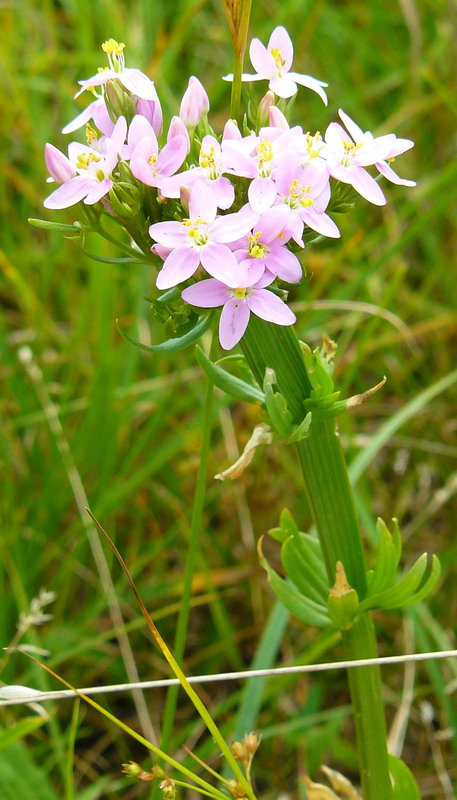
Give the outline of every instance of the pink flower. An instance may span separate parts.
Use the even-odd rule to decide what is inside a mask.
[[[375,162],[375,166],[382,175],[395,184],[407,186],[415,186],[416,182],[410,180],[402,179],[394,172],[387,162],[392,159],[413,147],[415,143],[411,140],[398,138],[392,133],[392,145],[388,153],[383,160]],[[340,108],[339,115],[357,145],[373,142],[374,138],[371,132],[363,132],[355,122],[344,112]]]
[[[286,304],[274,293],[263,288],[273,280],[272,276],[267,276],[251,286],[242,286],[231,288],[218,280],[212,279],[203,280],[183,290],[182,296],[185,301],[198,307],[209,308],[223,306],[219,326],[219,337],[222,348],[228,350],[234,347],[242,337],[247,327],[251,312],[264,320],[280,325],[290,325],[295,322],[296,317]]]
[[[236,286],[239,272],[237,259],[227,245],[241,238],[252,228],[259,216],[247,205],[234,214],[217,216],[217,206],[214,198],[208,191],[205,181],[197,181],[191,189],[189,203],[189,218],[182,221],[168,221],[156,223],[150,226],[149,234],[159,244],[171,250],[157,278],[156,286],[160,289],[168,289],[190,278],[201,264],[209,274],[230,286]]]
[[[329,176],[325,162],[317,157],[309,165],[301,166],[300,156],[294,154],[284,155],[278,164],[276,175],[276,185],[280,199],[289,209],[289,218],[288,225],[294,240],[303,247],[302,235],[304,224],[322,235],[337,239],[340,235],[339,229],[330,217],[325,213],[330,197]]]
[[[214,136],[206,134],[203,138],[199,155],[199,166],[184,171],[164,182],[161,188],[162,194],[169,198],[180,198],[181,187],[186,186],[189,190],[198,181],[203,180],[214,199],[218,208],[226,211],[233,204],[235,197],[235,190],[229,179],[222,176],[227,168],[227,162],[220,144]]]
[[[146,118],[137,114],[132,121],[129,130],[128,142],[130,153],[130,169],[136,178],[146,185],[160,188],[164,179],[174,174],[181,166],[188,152],[188,139],[180,135],[172,137],[159,152],[158,142],[154,130]]]
[[[335,179],[352,185],[357,192],[371,203],[378,205],[383,205],[387,202],[381,189],[374,179],[363,167],[376,165],[380,172],[386,171],[392,181],[386,159],[407,149],[414,144],[408,140],[398,140],[394,133],[375,138],[370,132],[364,132],[340,109],[339,114],[349,133],[349,135],[339,123],[332,123],[328,126],[325,136],[326,145],[321,152],[321,156],[326,159],[329,172]],[[391,170],[397,182],[402,180]]]
[[[194,75],[189,78],[188,87],[184,94],[181,102],[179,116],[188,128],[194,128],[200,121],[203,114],[208,112],[209,108],[209,98],[202,84]]]
[[[45,162],[50,176],[47,180],[47,182],[51,182],[64,183],[77,174],[70,160],[54,146],[48,143],[45,146]]]
[[[124,143],[127,131],[127,124],[124,117],[120,117],[115,125],[111,139],[105,136],[100,150],[73,141],[69,146],[69,163],[74,167],[74,175],[59,186],[44,202],[45,208],[56,209],[67,208],[82,200],[87,204],[94,204],[105,196],[114,183],[111,177],[112,171],[118,162]]]
[[[273,32],[270,37],[267,48],[257,39],[252,39],[250,47],[250,60],[257,74],[242,74],[242,81],[248,81],[269,80],[269,88],[279,97],[288,98],[296,94],[298,83],[317,92],[327,106],[327,97],[322,87],[328,84],[309,76],[290,71],[293,57],[293,46],[288,33],[284,27],[278,26]],[[233,81],[233,75],[228,75],[223,79]]]
[[[288,222],[290,210],[286,205],[277,205],[262,213],[251,234],[243,239],[242,246],[234,250],[235,255],[239,262],[240,269],[247,277],[250,283],[257,283],[266,271],[273,277],[277,277],[290,283],[297,283],[302,278],[302,268],[296,256],[287,248],[286,244],[292,236],[284,230]]]

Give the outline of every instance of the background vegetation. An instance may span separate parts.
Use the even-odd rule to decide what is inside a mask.
[[[41,203],[47,192],[42,150],[46,140],[66,149],[60,128],[75,115],[74,84],[104,63],[99,44],[110,36],[125,42],[128,64],[142,68],[155,80],[167,118],[176,112],[190,73],[202,79],[212,99],[214,128],[223,126],[230,89],[219,77],[231,69],[231,49],[221,4],[215,0],[28,0],[1,3],[0,81],[2,98],[0,294],[3,308],[0,320],[2,428],[0,642],[6,647],[15,635],[17,619],[43,587],[56,593],[51,622],[30,630],[23,641],[50,650],[47,663],[78,687],[127,680],[106,592],[96,566],[82,493],[127,560],[145,601],[168,642],[173,642],[200,437],[200,410],[205,385],[191,350],[170,358],[152,358],[128,345],[116,331],[116,317],[145,341],[163,336],[145,301],[155,277],[149,269],[93,262],[72,241],[27,226],[27,217],[46,216]],[[312,92],[300,91],[294,117],[307,130],[324,130],[341,105],[364,129],[413,138],[417,147],[401,158],[400,175],[418,179],[417,189],[385,186],[389,204],[380,210],[360,200],[355,212],[340,221],[343,239],[307,250],[304,259],[310,282],[296,296],[300,337],[316,346],[324,331],[338,341],[337,377],[344,394],[357,394],[387,376],[384,390],[341,422],[341,437],[358,472],[357,501],[368,538],[377,515],[401,519],[407,564],[425,549],[440,554],[444,578],[428,606],[405,614],[377,615],[381,655],[455,647],[457,541],[451,515],[457,488],[456,392],[452,379],[431,398],[420,394],[454,371],[457,317],[455,208],[457,171],[455,120],[456,7],[453,0],[390,0],[361,4],[355,0],[254,0],[251,33],[265,41],[276,24],[286,25],[295,43],[295,68],[330,82],[328,109]],[[259,640],[274,604],[256,557],[255,541],[277,522],[280,508],[288,506],[304,528],[310,522],[293,454],[279,445],[262,452],[235,486],[210,481],[185,666],[193,674],[239,669],[255,663],[301,663],[340,657],[334,638],[287,620],[276,610],[259,655]],[[229,738],[236,733],[238,709],[243,702],[243,722],[263,735],[256,768],[259,790],[267,797],[305,794],[297,776],[307,770],[315,777],[322,761],[356,776],[356,762],[344,675],[333,674],[203,687],[202,693]],[[49,705],[50,720],[26,736],[19,735],[33,711],[20,707],[3,708],[0,741],[0,796],[6,800],[143,797],[150,791],[120,776],[120,764],[132,758],[149,765],[147,754],[90,709],[81,707],[72,761],[72,701]],[[399,666],[383,670],[390,723],[401,706],[408,724],[403,755],[417,775],[424,798],[451,798],[457,751],[456,662],[429,662],[409,671]],[[227,466],[260,417],[257,410],[217,396],[210,474]],[[106,556],[141,678],[168,677],[168,669],[149,638],[125,581],[108,552]],[[217,768],[220,760],[185,700],[181,697],[172,752],[185,743]],[[1,680],[43,689],[58,686],[21,655],[11,656]],[[139,730],[138,714],[129,693],[103,697],[104,705]],[[144,695],[155,728],[159,727],[166,694],[155,691]],[[105,258],[119,253],[94,239],[85,248]],[[395,427],[396,415],[419,395],[416,411]],[[32,360],[25,366],[17,355],[21,346],[29,346]],[[71,222],[77,214],[71,209],[51,218]],[[382,448],[374,437],[385,432]],[[406,698],[414,683],[412,705]]]

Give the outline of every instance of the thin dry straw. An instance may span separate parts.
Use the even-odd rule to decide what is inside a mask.
[[[194,676],[188,678],[189,683],[197,684],[247,679],[248,678],[318,672],[367,666],[377,664],[381,666],[400,663],[457,657],[457,650],[449,650],[424,653],[408,654],[370,659],[363,659],[348,661],[342,661],[319,664],[303,665],[266,669],[250,670]],[[83,688],[76,690],[82,694],[89,695],[127,691],[137,689],[150,689],[167,687],[180,684],[177,679],[161,679],[157,680]],[[76,697],[76,693],[72,690],[60,690],[52,692],[38,692],[24,696],[19,694],[24,687],[18,687],[18,696],[0,700],[0,706],[41,702]],[[0,696],[7,686],[0,689]]]

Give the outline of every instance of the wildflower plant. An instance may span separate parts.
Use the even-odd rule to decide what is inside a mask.
[[[33,220],[37,226],[58,230],[82,240],[93,230],[113,242],[105,223],[110,218],[125,236],[115,241],[127,259],[151,265],[152,309],[169,334],[162,343],[140,346],[153,353],[173,352],[193,344],[216,323],[222,351],[240,348],[252,380],[238,378],[216,362],[217,345],[213,342],[210,355],[197,348],[197,359],[212,382],[237,399],[260,404],[265,413],[261,442],[275,438],[295,447],[303,471],[304,488],[318,536],[302,533],[287,509],[280,514],[280,526],[269,533],[280,543],[285,580],[269,564],[259,543],[260,561],[277,598],[303,623],[337,629],[348,660],[376,657],[377,649],[371,610],[404,607],[425,597],[439,578],[439,562],[424,555],[400,578],[401,535],[396,520],[390,527],[378,520],[378,552],[374,568],[367,571],[362,540],[343,452],[337,434],[337,416],[369,397],[374,389],[354,398],[342,399],[333,379],[334,344],[327,339],[314,352],[297,338],[288,294],[301,291],[307,247],[325,237],[340,238],[337,215],[351,210],[358,196],[379,207],[386,203],[380,179],[410,188],[416,184],[394,173],[390,163],[414,144],[391,133],[377,137],[365,131],[342,109],[323,134],[311,129],[309,121],[295,120],[289,100],[300,90],[314,90],[327,105],[324,81],[291,71],[294,48],[285,27],[276,27],[266,45],[254,38],[248,51],[255,73],[242,73],[250,3],[224,1],[235,50],[235,69],[224,79],[232,83],[231,113],[221,130],[211,128],[209,99],[200,79],[191,75],[176,116],[164,124],[159,95],[153,82],[138,70],[125,66],[123,45],[109,39],[103,46],[109,66],[81,83],[77,96],[88,91],[92,102],[62,130],[70,135],[85,127],[86,142],[71,141],[67,156],[48,143],[44,152],[50,181],[58,185],[43,203],[48,210],[74,207],[79,219],[70,225]],[[368,666],[348,671],[359,754],[361,789],[364,800],[412,800],[420,795],[406,766],[388,756],[379,667]],[[209,438],[206,428],[203,439],[183,597],[189,596],[204,495]],[[249,777],[253,752],[247,750],[252,734],[231,750],[246,770],[233,796],[254,796]],[[242,82],[266,82],[266,94],[244,112],[240,104]],[[189,605],[183,602],[174,652],[178,662],[182,657]],[[153,780],[154,775],[131,763],[124,771],[141,780]],[[163,793],[173,797],[177,785],[164,777]],[[170,692],[166,715],[170,728],[174,701]],[[211,389],[205,399],[205,421],[210,419]]]

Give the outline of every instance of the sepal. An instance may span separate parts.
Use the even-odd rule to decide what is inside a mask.
[[[273,429],[282,437],[287,437],[287,443],[295,443],[301,441],[309,435],[310,428],[312,420],[312,415],[309,411],[302,421],[298,425],[293,423],[292,415],[288,409],[286,400],[280,392],[273,390],[276,383],[276,375],[273,369],[267,367],[265,371],[265,376],[263,384],[265,406]]]
[[[204,353],[198,345],[196,347],[196,358],[203,370],[213,383],[227,394],[236,399],[251,402],[263,403],[265,398],[263,393],[259,389],[252,385],[233,375],[210,360]]]

